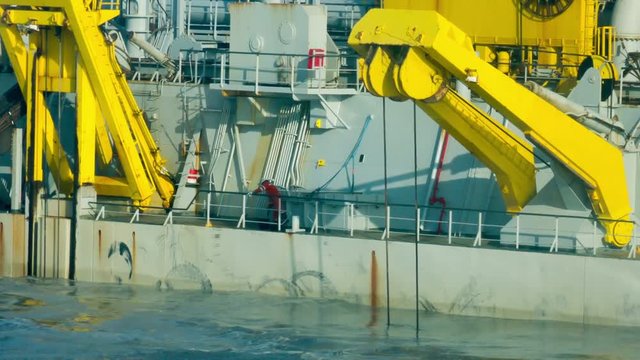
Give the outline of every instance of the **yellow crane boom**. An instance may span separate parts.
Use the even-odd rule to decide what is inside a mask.
[[[595,213],[606,232],[604,241],[620,248],[631,240],[632,225],[629,221],[631,212],[621,151],[604,140],[481,59],[475,53],[471,39],[461,30],[435,11],[375,9],[368,12],[355,26],[349,38],[349,43],[366,61],[367,65],[362,69],[366,86],[379,96],[402,97],[417,100],[422,109],[433,105],[427,103],[447,102],[445,79],[450,76],[466,83],[468,87],[507,118],[529,138],[583,181]],[[498,150],[502,146],[481,148],[477,145],[483,136],[473,135],[466,137],[458,137],[459,141],[482,160],[504,158],[505,154]],[[515,164],[506,161],[484,163],[505,179],[517,179]],[[441,112],[430,111],[437,121],[452,128],[460,129],[456,122],[460,117]],[[508,145],[508,140],[493,134],[487,141]],[[526,181],[509,180],[514,184],[529,186]],[[488,117],[479,121],[495,126]],[[376,61],[376,56],[383,56],[386,61]]]

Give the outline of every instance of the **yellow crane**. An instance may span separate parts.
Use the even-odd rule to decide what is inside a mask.
[[[595,213],[606,232],[604,242],[619,247],[630,242],[633,225],[630,221],[631,212],[621,151],[477,56],[470,37],[452,23],[435,11],[375,9],[368,12],[354,27],[349,38],[349,43],[365,60],[362,76],[368,89],[376,95],[413,100],[496,173],[507,206],[514,211],[529,200],[534,177],[532,170],[532,159],[520,143],[514,144],[513,134],[504,137],[505,131],[489,117],[462,100],[447,84],[450,76],[460,80],[508,119],[532,141],[583,181]],[[476,126],[501,130],[497,131],[462,131],[472,123],[481,124]]]
[[[131,199],[135,205],[144,206],[149,204],[154,193],[158,193],[165,208],[170,206],[174,192],[174,185],[164,166],[165,162],[146,125],[143,115],[115,58],[114,44],[101,30],[101,25],[119,15],[120,4],[118,0],[105,1],[91,0],[0,0],[0,36],[5,46],[27,105],[27,152],[30,156],[28,174],[30,181],[43,182],[43,153],[62,193],[69,194],[73,191],[74,176],[59,141],[59,135],[45,100],[48,92],[76,93],[78,153],[77,179],[79,185],[94,185],[98,195],[126,197]],[[112,142],[125,178],[96,176],[96,144],[101,164],[111,163],[113,155]],[[67,119],[61,119],[61,128],[66,126]]]

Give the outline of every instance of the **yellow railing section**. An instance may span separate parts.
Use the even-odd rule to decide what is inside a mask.
[[[630,220],[631,208],[629,201],[622,155],[621,151],[604,140],[481,59],[475,53],[471,39],[461,30],[435,11],[375,9],[370,11],[355,25],[348,42],[367,62],[362,71],[366,86],[376,95],[419,100],[418,104],[433,102],[449,101],[442,85],[451,76],[466,83],[469,88],[506,117],[530,139],[583,181],[594,210],[606,232],[604,241],[615,246],[623,246],[628,243],[632,232],[632,223],[614,220]],[[503,146],[477,148],[478,142],[486,140],[484,134],[472,134],[457,139],[484,160],[508,157],[500,150]],[[490,167],[499,169],[495,174],[506,179],[514,179],[517,164],[506,161],[498,163],[485,163]],[[435,118],[452,128],[460,129],[461,125],[455,121],[462,117],[471,122],[471,116],[460,113],[456,116],[442,116],[450,113],[435,114]],[[508,140],[495,135],[487,135],[492,143],[509,144]],[[494,127],[487,118],[477,120]],[[388,54],[382,58],[375,56],[381,52]],[[530,185],[531,181],[522,181],[521,186]],[[513,185],[520,184],[515,179]],[[503,187],[503,195],[507,195]],[[529,194],[521,189],[521,193]]]
[[[596,45],[595,54],[602,57],[608,61],[612,61],[614,56],[615,48],[615,27],[610,26],[597,27],[596,38]]]
[[[45,92],[76,92],[78,155],[77,177],[79,185],[94,185],[98,194],[131,198],[135,205],[149,205],[156,191],[165,207],[170,206],[174,192],[174,186],[164,167],[165,162],[146,125],[143,115],[134,98],[114,54],[114,46],[106,38],[98,26],[119,14],[120,1],[34,0],[12,0],[0,5],[0,35],[8,53],[27,104],[28,113],[27,126],[29,152],[34,160],[27,173],[33,181],[43,181],[41,154],[45,153],[55,178],[63,179],[59,185],[61,192],[70,194],[74,178],[58,140],[58,135],[45,101]],[[96,175],[96,148],[101,165],[111,164],[113,157],[109,136],[113,142],[124,178],[114,178]],[[48,11],[32,10],[38,8],[61,9]],[[28,36],[28,47],[23,40],[22,36]]]

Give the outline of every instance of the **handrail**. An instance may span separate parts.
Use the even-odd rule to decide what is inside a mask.
[[[523,132],[529,140],[545,151],[582,181],[594,210],[607,232],[605,240],[613,246],[624,247],[632,227],[620,226],[616,230],[607,219],[630,219],[632,211],[628,196],[622,152],[578,123],[549,103],[539,98],[528,90],[476,55],[471,38],[452,23],[434,11],[418,11],[375,9],[366,14],[354,28],[348,42],[367,62],[369,69],[364,71],[363,79],[369,79],[367,87],[380,96],[407,98],[438,103],[444,93],[436,89],[445,83],[445,79],[451,76],[464,83]],[[387,62],[374,62],[377,57],[371,55],[381,53],[392,53]],[[486,157],[493,157],[495,150],[480,153]],[[509,175],[513,175],[513,171],[503,165],[502,170]],[[462,144],[469,148],[476,143],[463,140]],[[511,189],[502,189],[504,195]]]
[[[356,236],[375,239],[372,234],[380,234],[377,238],[401,241],[411,235],[429,235],[436,244],[471,247],[485,247],[489,246],[493,249],[519,250],[567,254],[566,247],[560,248],[560,241],[574,239],[576,255],[599,256],[610,254],[610,252],[597,251],[601,248],[597,227],[599,220],[593,217],[575,216],[566,216],[532,213],[522,213],[515,216],[515,225],[496,224],[489,222],[491,211],[467,209],[448,209],[448,219],[440,220],[421,220],[419,213],[431,206],[421,206],[404,216],[398,214],[398,207],[415,208],[415,205],[403,204],[384,206],[383,202],[374,202],[325,199],[319,197],[293,196],[284,194],[279,201],[286,202],[302,202],[311,213],[306,213],[308,234],[318,234],[318,230],[331,231],[330,235],[352,237]],[[242,201],[237,204],[211,204],[208,200],[201,204],[207,207],[212,206],[235,210],[234,214],[214,217],[210,217],[211,212],[204,209],[201,214],[186,214],[174,209],[166,213],[157,213],[145,214],[138,209],[134,212],[130,210],[108,210],[109,205],[123,207],[123,203],[105,202],[91,202],[90,206],[95,211],[92,218],[96,221],[111,221],[144,223],[154,219],[151,223],[170,227],[174,223],[207,227],[225,222],[243,230],[250,223],[254,228],[261,224],[270,226],[271,231],[284,231],[286,222],[280,215],[275,219],[270,216],[266,219],[249,215],[275,210],[262,206],[253,206],[248,200],[248,194],[243,192],[213,191],[207,194],[216,193],[241,197]],[[568,231],[563,230],[563,224],[572,219],[586,219],[593,225],[593,231],[577,231],[571,226]],[[626,254],[628,259],[635,259],[636,255],[635,249],[640,242],[635,232],[630,242],[630,248],[614,255],[621,258]],[[521,225],[520,219],[528,216],[544,217],[551,220],[535,227]],[[530,237],[543,235],[547,240],[545,247],[533,246],[522,242],[522,236]],[[421,224],[443,223],[447,233],[439,234],[423,230]],[[505,229],[512,238],[503,243],[495,233],[486,231],[493,228]],[[363,205],[373,205],[380,210],[372,214],[363,212]],[[391,227],[392,222],[397,224],[403,221],[414,225],[401,229]],[[333,205],[322,202],[340,202],[338,209],[332,211]],[[473,221],[473,216],[468,216],[468,212],[477,212],[477,221]],[[264,194],[253,194],[255,198],[269,196]],[[362,227],[363,218],[365,223],[375,225]],[[576,234],[581,235],[582,240],[573,238]],[[288,217],[302,214],[293,212]],[[444,242],[436,241],[440,237]]]
[[[280,198],[284,201],[293,202],[307,202],[311,204],[317,202],[335,206],[341,206],[347,204],[352,204],[357,208],[363,206],[384,207],[386,202],[367,201],[352,199],[334,199],[321,196],[317,196],[318,192],[310,192],[308,193],[299,193],[295,195],[285,194],[281,194]],[[518,212],[517,214],[513,212],[487,209],[467,208],[451,206],[446,206],[444,211],[464,212],[479,213],[514,216],[532,216],[544,218],[550,218],[579,219],[592,221],[600,219],[592,216],[566,215],[561,215],[545,213],[527,212]],[[199,193],[225,196],[232,195],[247,195],[247,192],[229,191],[221,191],[201,189]],[[136,208],[144,212],[145,210],[182,211],[187,211],[191,208],[171,208],[167,209],[159,206],[137,206]],[[95,201],[89,203],[90,205],[121,207],[131,205],[123,202]],[[387,204],[393,208],[415,208],[415,204],[388,202]],[[441,211],[442,206],[422,205],[418,208]],[[605,219],[609,221],[624,223],[635,224],[634,220],[609,219]],[[257,198],[268,198],[267,194],[252,194],[251,196]],[[351,193],[346,194],[356,196],[363,194]],[[218,204],[212,204],[212,206],[225,206]]]

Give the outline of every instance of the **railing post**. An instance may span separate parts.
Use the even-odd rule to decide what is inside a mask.
[[[238,221],[238,225],[236,225],[236,228],[245,228],[247,216],[247,194],[243,194],[245,195],[242,195],[242,215],[240,215],[240,219]]]
[[[520,215],[516,215],[516,249],[519,249],[520,241]]]
[[[452,242],[452,225],[453,221],[452,210],[449,210],[448,215],[448,244],[451,244]]]
[[[191,52],[191,61],[195,62],[194,63],[194,74],[192,74],[192,77],[194,84],[198,84],[198,54],[197,52],[193,52],[192,54]]]
[[[359,77],[360,71],[359,61],[356,61],[355,75],[356,79],[355,87],[357,92],[359,92],[360,88],[360,81]]]
[[[350,203],[349,206],[349,220],[350,236],[353,237],[354,233],[354,216],[355,208],[353,203]]]
[[[192,7],[192,1],[189,1],[188,9],[187,24],[187,35],[191,36],[191,25]]]
[[[385,228],[382,235],[381,239],[389,239],[390,237],[390,206],[386,206],[385,217]]]
[[[624,76],[622,76],[620,77],[619,86],[619,94],[620,94],[618,98],[619,102],[619,105],[622,105],[623,101],[623,82]]]
[[[278,198],[277,205],[277,228],[280,233],[281,230],[281,224],[282,226],[281,219],[281,198]]]
[[[629,259],[635,259],[637,254],[637,243],[635,226],[634,226],[632,234],[631,245],[630,250],[628,256]]]
[[[317,234],[318,232],[318,218],[319,220],[318,210],[319,206],[318,205],[318,201],[315,201],[314,207],[315,207],[313,224],[310,232],[312,234]]]
[[[129,223],[138,222],[139,220],[139,216],[140,212],[139,207],[134,213]]]
[[[389,239],[390,237],[390,217],[391,207],[389,206],[387,206],[386,211],[386,222],[387,234],[386,238]]]
[[[555,234],[554,239],[550,248],[549,252],[558,252],[558,247],[559,239],[558,235],[559,231],[559,219],[560,218],[556,217],[555,222]]]
[[[479,246],[481,246],[481,241],[482,221],[482,214],[483,213],[479,212],[478,221],[478,228],[477,232],[473,245],[474,247]]]
[[[213,19],[214,19],[213,30],[213,36],[215,41],[218,41],[218,0],[216,0],[215,3],[215,7]]]
[[[174,83],[181,83],[182,81],[182,75],[183,57],[182,52],[179,52],[178,67],[177,73],[173,80]]]
[[[169,224],[173,224],[173,210],[171,210],[168,214],[164,221],[163,226],[165,226]]]
[[[105,217],[105,206],[103,205],[99,211],[96,217],[96,221],[102,218],[103,220]]]
[[[221,54],[220,75],[220,87],[223,88],[225,83],[225,74],[226,60],[226,56],[225,54]]]
[[[597,254],[597,222],[595,219],[593,222],[593,238],[592,236],[593,244],[593,250],[592,252],[595,257]]]
[[[212,224],[210,218],[211,197],[211,192],[209,192],[207,193],[206,206],[206,227],[212,227]]]
[[[292,94],[294,93],[295,83],[295,78],[294,80],[295,74],[295,70],[296,58],[294,57],[290,57],[291,60],[290,65],[291,63],[290,80],[290,90]]]
[[[421,210],[418,206],[418,208],[416,208],[416,216],[415,220],[416,232],[416,241],[419,242],[420,240],[420,224],[421,214]]]

